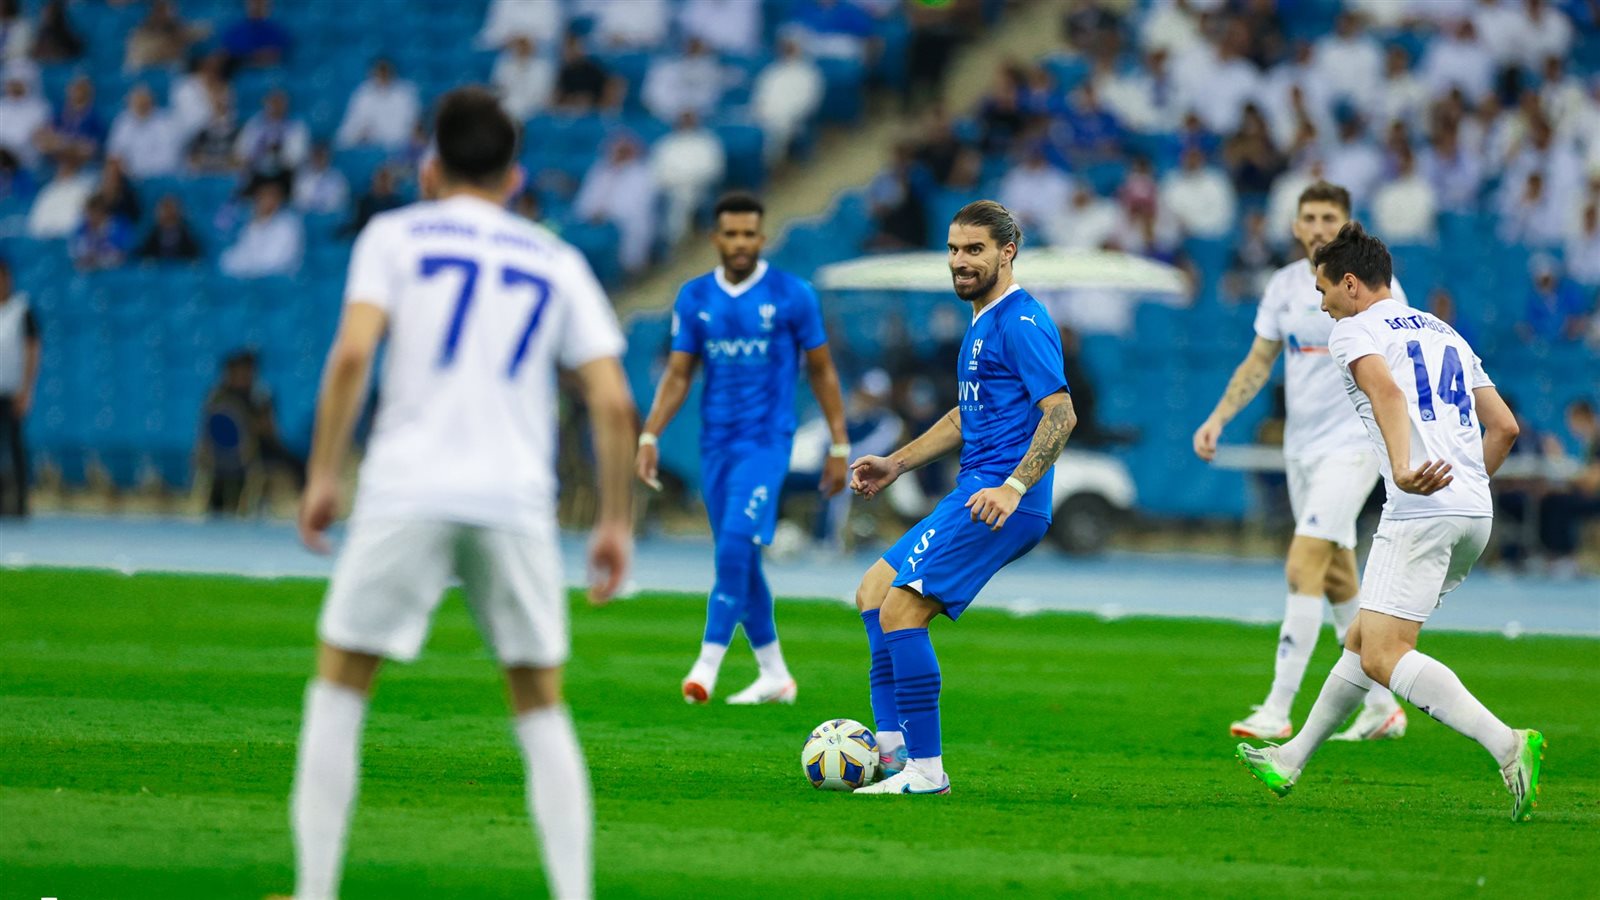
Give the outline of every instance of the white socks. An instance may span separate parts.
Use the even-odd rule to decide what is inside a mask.
[[[1515,733],[1496,717],[1468,691],[1452,670],[1425,654],[1412,650],[1397,660],[1391,675],[1390,687],[1400,696],[1437,720],[1483,745],[1503,767],[1518,752]]]
[[[714,689],[722,661],[728,650],[728,645],[709,643],[702,643],[700,655],[689,671],[688,680],[703,684],[709,695]]]
[[[936,756],[927,758],[910,760],[907,764],[907,769],[917,772],[936,784],[944,782],[945,775],[942,764],[942,756]]]
[[[1323,619],[1323,598],[1319,596],[1291,594],[1287,596],[1284,619],[1281,626],[1272,688],[1263,706],[1264,711],[1280,718],[1287,718],[1318,638]]]
[[[1346,648],[1331,671],[1308,716],[1307,721],[1295,737],[1281,746],[1278,756],[1284,764],[1296,770],[1303,768],[1306,761],[1334,732],[1360,704],[1373,685],[1373,681],[1363,672],[1359,655]]]
[[[568,711],[563,705],[531,711],[516,718],[514,728],[526,765],[529,809],[541,841],[544,868],[552,895],[559,900],[585,900],[593,895],[592,874],[593,813],[588,773]]]
[[[767,679],[786,682],[792,678],[787,667],[778,640],[774,641],[762,647],[752,648],[760,671],[760,677]]]
[[[903,732],[897,731],[880,731],[875,735],[878,742],[880,754],[886,756],[892,755],[898,749],[905,745]]]
[[[1358,595],[1342,603],[1330,603],[1330,610],[1335,630],[1335,634],[1339,644],[1343,646],[1347,632],[1359,614],[1360,606],[1360,599]]]
[[[318,679],[312,681],[307,690],[305,715],[298,748],[295,777],[291,797],[291,816],[296,854],[296,900],[330,900],[337,895],[351,810],[356,793],[359,768],[361,733],[368,699],[352,689]]]

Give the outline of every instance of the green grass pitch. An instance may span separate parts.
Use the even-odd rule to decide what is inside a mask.
[[[959,625],[934,626],[945,677],[946,756],[955,791],[948,798],[861,798],[812,791],[798,767],[799,746],[817,721],[843,715],[869,721],[864,637],[854,611],[829,603],[782,603],[779,626],[802,689],[796,707],[685,707],[677,686],[699,642],[702,600],[660,594],[597,610],[575,605],[570,697],[592,769],[597,801],[597,886],[602,897],[1035,896],[1333,895],[1593,897],[1600,865],[1600,642],[1435,633],[1422,642],[1512,725],[1542,727],[1550,742],[1542,801],[1531,823],[1513,826],[1495,767],[1480,748],[1412,710],[1410,736],[1380,745],[1329,744],[1288,799],[1278,801],[1236,764],[1225,726],[1266,690],[1275,630],[1229,623],[1052,615],[1021,618],[977,608]],[[42,571],[0,571],[0,898],[256,897],[293,888],[286,803],[320,583]],[[422,661],[386,671],[370,714],[343,895],[352,898],[539,897],[543,887],[500,685],[462,606],[444,607]],[[1302,719],[1335,655],[1326,631],[1295,711]],[[737,690],[754,672],[742,646],[730,655],[721,686]]]

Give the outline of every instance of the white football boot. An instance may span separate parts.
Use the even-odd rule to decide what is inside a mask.
[[[853,794],[905,794],[928,795],[946,795],[950,793],[950,783],[947,773],[940,782],[936,782],[922,773],[915,765],[908,765],[903,771],[868,786],[855,790]]]
[[[797,684],[793,678],[773,678],[763,675],[746,688],[727,698],[726,702],[730,705],[757,705],[770,703],[792,705],[797,698]]]
[[[1290,738],[1293,733],[1293,726],[1287,718],[1277,716],[1258,706],[1252,714],[1244,719],[1232,723],[1230,727],[1230,736],[1266,740],[1278,740]]]
[[[713,694],[718,674],[716,670],[697,662],[683,681],[681,687],[684,700],[691,705],[707,704]]]
[[[1364,705],[1349,727],[1328,739],[1334,741],[1357,741],[1397,739],[1405,735],[1408,723],[1405,710],[1387,693],[1388,700],[1370,705]]]

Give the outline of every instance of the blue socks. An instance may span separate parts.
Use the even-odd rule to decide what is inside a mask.
[[[728,645],[749,600],[752,578],[757,572],[759,548],[748,535],[722,534],[717,537],[715,548],[716,579],[708,601],[706,626],[703,639],[705,643]],[[771,621],[771,602],[769,598],[767,617]],[[752,645],[757,643],[752,636]]]
[[[750,588],[745,600],[741,621],[748,641],[752,648],[766,647],[777,640],[773,596],[761,570],[758,548],[751,569]]]
[[[923,759],[942,756],[939,704],[941,674],[927,628],[907,629],[885,634],[883,638],[892,661],[894,686],[893,693],[900,729],[904,733],[908,756],[912,759]],[[875,716],[877,690],[874,686]],[[874,673],[877,668],[875,654]]]
[[[880,624],[880,610],[872,609],[860,613],[867,633],[871,661],[869,674],[870,696],[875,722],[875,730],[879,732],[900,732],[899,716],[896,703],[894,669],[886,639]]]

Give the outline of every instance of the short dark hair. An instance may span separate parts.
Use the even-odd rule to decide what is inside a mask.
[[[1596,415],[1595,405],[1586,398],[1577,398],[1570,403],[1567,410],[1569,414],[1575,414],[1593,419]]]
[[[724,213],[754,213],[760,216],[764,216],[764,206],[762,202],[755,194],[745,191],[733,191],[724,194],[718,199],[713,208],[713,220],[718,219]]]
[[[1386,287],[1391,283],[1393,275],[1392,257],[1381,240],[1367,233],[1359,222],[1352,221],[1345,224],[1334,239],[1316,252],[1313,262],[1315,266],[1322,268],[1324,276],[1328,281],[1336,283],[1342,280],[1346,274],[1354,275],[1361,283],[1374,290]]]
[[[1352,213],[1352,204],[1349,192],[1346,188],[1320,179],[1306,187],[1299,196],[1296,209],[1309,202],[1326,202],[1331,203],[1341,208],[1347,217]]]
[[[984,226],[999,247],[1012,242],[1020,249],[1024,239],[1023,231],[1009,210],[994,200],[978,200],[963,206],[950,221],[952,225]]]
[[[451,90],[440,100],[434,123],[435,138],[440,164],[447,179],[480,187],[490,187],[503,177],[514,161],[518,150],[518,126],[504,110],[494,95],[482,87],[469,86]]]

